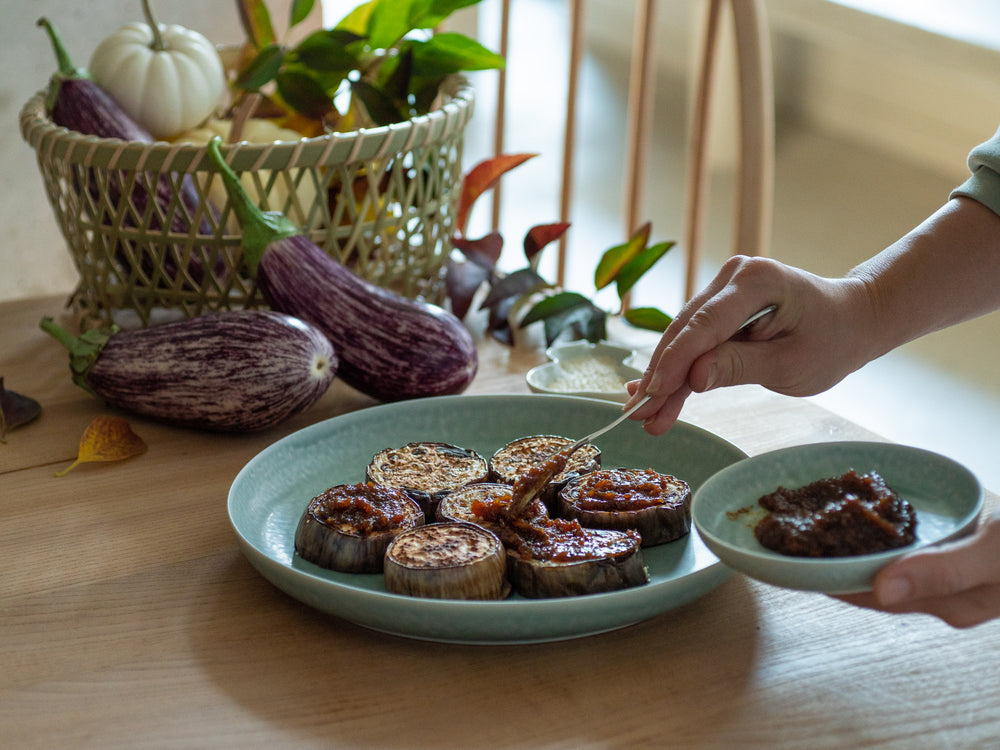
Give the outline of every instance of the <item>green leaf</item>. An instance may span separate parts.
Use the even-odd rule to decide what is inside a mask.
[[[336,24],[335,29],[349,31],[364,37],[367,37],[369,25],[372,13],[379,0],[369,0],[369,2],[363,3],[357,6]]]
[[[622,266],[615,278],[619,299],[623,299],[639,279],[675,245],[673,241],[659,243],[646,248]]]
[[[424,7],[414,9],[414,15],[410,20],[413,29],[430,29],[436,27],[450,16],[456,10],[477,4],[482,0],[430,0],[430,2],[423,3]]]
[[[568,329],[592,342],[596,342],[606,338],[606,323],[607,313],[584,297],[571,292],[564,292],[544,299],[535,305],[522,320],[521,327],[543,319],[547,346],[551,344]]]
[[[304,65],[314,70],[328,72],[348,72],[360,67],[360,59],[347,47],[363,38],[349,31],[333,29],[316,31],[306,37],[293,51],[297,59]]]
[[[417,76],[442,76],[463,71],[502,69],[505,64],[503,57],[491,51],[477,42],[462,34],[450,32],[436,34],[427,41],[414,42],[414,71]]]
[[[314,7],[315,0],[293,0],[290,10],[290,19],[289,28],[294,27],[306,19]]]
[[[244,90],[255,91],[275,79],[286,59],[286,52],[280,45],[272,44],[263,48],[240,73],[235,82],[236,87]]]
[[[624,318],[627,323],[638,328],[659,332],[664,332],[674,318],[656,308],[650,307],[635,307],[629,309],[624,312]]]
[[[264,0],[237,0],[237,7],[241,23],[247,38],[256,49],[261,49],[269,45],[274,44],[276,40],[269,11]]]
[[[373,123],[380,126],[402,121],[406,119],[392,100],[386,94],[375,87],[363,81],[351,81],[351,93],[361,102]]]
[[[611,248],[604,253],[595,271],[595,287],[599,290],[604,288],[612,282],[621,268],[630,260],[641,252],[647,245],[651,228],[651,224],[647,222],[625,243]]]
[[[279,73],[275,78],[278,92],[282,99],[296,111],[306,116],[321,119],[334,108],[332,99],[318,80],[310,74],[300,70],[287,70]]]
[[[593,306],[589,299],[583,295],[575,292],[565,291],[546,297],[535,304],[521,320],[520,327],[524,327],[532,323],[555,316],[564,314],[568,311],[584,306]]]
[[[367,28],[367,33],[372,47],[376,49],[388,49],[392,47],[413,28],[410,24],[410,19],[412,15],[412,6],[421,0],[377,0],[371,11]]]

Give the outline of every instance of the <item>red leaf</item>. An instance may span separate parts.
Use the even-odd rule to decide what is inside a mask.
[[[453,259],[449,259],[446,276],[446,286],[447,294],[451,304],[451,312],[461,320],[465,318],[472,304],[473,299],[480,286],[490,278],[491,270],[473,261],[457,261]]]
[[[529,264],[535,256],[550,243],[560,238],[571,225],[567,222],[549,224],[535,226],[529,230],[524,239],[524,251]]]
[[[498,232],[493,232],[477,240],[472,240],[462,237],[454,237],[451,244],[463,253],[470,261],[491,269],[495,267],[500,257],[503,246],[503,236]]]
[[[456,230],[459,235],[463,235],[471,208],[480,195],[494,186],[505,173],[537,155],[533,152],[516,154],[502,155],[482,161],[470,170],[464,177],[456,217]]]

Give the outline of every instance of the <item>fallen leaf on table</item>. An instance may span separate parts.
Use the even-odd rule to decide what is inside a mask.
[[[13,391],[5,390],[3,378],[0,376],[0,442],[4,442],[7,431],[31,421],[38,417],[41,412],[41,406],[36,400]]]
[[[67,468],[55,474],[56,477],[63,476],[80,463],[117,461],[144,453],[147,449],[145,442],[135,434],[126,420],[120,417],[110,416],[97,416],[86,428],[81,438],[77,459]]]

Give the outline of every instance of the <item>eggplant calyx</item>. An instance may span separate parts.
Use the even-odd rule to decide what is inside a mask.
[[[46,101],[47,111],[51,112],[61,84],[64,80],[85,79],[91,79],[89,72],[84,68],[76,67],[69,56],[62,41],[60,36],[50,21],[46,17],[42,17],[35,23],[46,30],[50,38],[57,61],[58,71],[52,75]]]
[[[299,228],[289,219],[280,212],[272,211],[265,212],[250,199],[236,174],[223,157],[220,149],[221,137],[215,136],[207,143],[207,153],[221,176],[242,231],[242,253],[251,275],[255,277],[261,259],[268,247],[274,242],[300,234]]]
[[[118,331],[117,326],[110,329],[91,329],[78,336],[74,336],[54,322],[51,318],[47,317],[40,322],[40,327],[65,346],[70,353],[70,368],[72,373],[73,381],[93,395],[98,395],[87,381],[87,376],[101,354],[106,343]]]

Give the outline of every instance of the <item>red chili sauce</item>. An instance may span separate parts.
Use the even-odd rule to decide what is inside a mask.
[[[505,547],[517,552],[523,559],[534,559],[555,562],[575,562],[621,555],[634,550],[639,544],[638,532],[614,532],[605,530],[585,529],[575,520],[545,519],[528,522],[521,519],[516,519],[505,527],[502,537]]]
[[[352,526],[362,533],[369,533],[394,529],[405,523],[410,517],[411,502],[406,494],[400,490],[371,483],[361,483],[353,485],[342,485],[330,488],[311,500],[307,511],[323,525],[343,525]]]
[[[506,518],[509,508],[511,500],[511,496],[508,492],[501,494],[492,494],[488,496],[476,498],[470,504],[470,510],[473,516],[485,522],[496,523]]]
[[[600,511],[636,511],[663,504],[675,497],[678,489],[675,478],[649,469],[643,470],[629,470],[607,469],[597,471],[584,476],[575,486],[578,494],[572,503],[581,510]]]
[[[840,477],[822,479],[797,489],[778,488],[775,492],[760,498],[758,503],[770,513],[754,526],[754,535],[763,546],[786,555],[805,557],[838,557],[873,553],[904,546],[915,542],[916,514],[912,506],[887,486],[883,478],[873,471],[860,476],[852,470]]]
[[[525,496],[529,494],[536,494],[538,490],[554,477],[561,473],[566,467],[569,458],[563,451],[559,451],[542,463],[536,464],[524,472],[514,483],[512,493],[512,507],[518,507]]]

